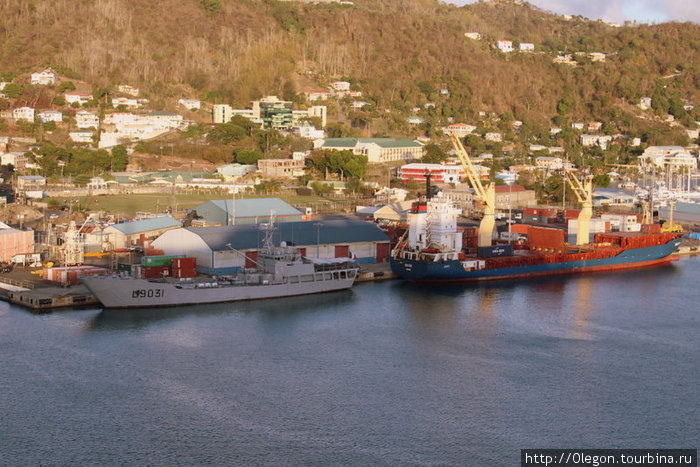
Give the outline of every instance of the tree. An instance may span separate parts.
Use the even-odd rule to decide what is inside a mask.
[[[607,188],[609,186],[610,182],[610,177],[606,174],[602,174],[595,177],[594,177],[592,181],[594,186],[595,186],[603,188]]]
[[[207,140],[211,142],[219,142],[225,144],[230,144],[242,140],[247,134],[246,129],[232,122],[228,122],[216,126],[207,134]]]
[[[422,158],[422,162],[426,163],[430,163],[441,164],[447,159],[447,154],[437,145],[433,143],[425,145],[425,153]]]
[[[571,113],[574,109],[574,101],[572,97],[567,95],[562,98],[557,105],[557,111],[560,116],[567,115]]]
[[[62,81],[57,88],[57,92],[61,93],[66,91],[67,90],[75,90],[76,88],[72,81]]]
[[[112,171],[117,171],[117,172],[125,170],[128,163],[128,154],[125,146],[121,145],[116,145],[118,146],[113,147],[111,151],[112,158],[111,167]]]
[[[80,186],[85,186],[89,183],[90,179],[90,176],[86,174],[82,174],[75,176],[73,179],[73,183],[77,186],[82,187]]]
[[[7,97],[15,99],[20,97],[23,93],[24,89],[22,85],[18,83],[9,83],[4,86],[3,92]]]
[[[288,101],[294,101],[296,96],[297,92],[295,84],[292,80],[289,80],[284,83],[282,93],[283,100]]]
[[[311,186],[314,191],[317,195],[326,194],[328,194],[332,192],[332,188],[329,184],[323,183],[319,181],[314,181]]]
[[[258,160],[262,159],[265,156],[259,151],[243,148],[239,148],[234,151],[235,158],[236,162],[241,164],[252,165],[257,164]]]

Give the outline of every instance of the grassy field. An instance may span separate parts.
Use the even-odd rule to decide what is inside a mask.
[[[77,209],[84,208],[88,211],[102,211],[122,217],[134,217],[137,212],[149,212],[153,213],[172,212],[183,214],[188,210],[202,203],[212,199],[222,199],[221,196],[199,193],[182,193],[173,195],[163,194],[124,194],[69,198],[52,198],[48,199],[49,204],[69,205],[72,199]],[[363,200],[355,200],[347,198],[328,198],[317,196],[302,196],[287,193],[267,196],[254,194],[241,196],[237,194],[237,198],[252,198],[277,197],[294,206],[304,206],[311,207],[314,213],[340,212],[357,203],[363,204]]]

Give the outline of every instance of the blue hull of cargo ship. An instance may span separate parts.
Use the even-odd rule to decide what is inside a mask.
[[[681,239],[673,239],[666,244],[625,250],[614,256],[587,260],[565,261],[550,263],[516,265],[505,267],[487,267],[483,269],[467,270],[459,260],[435,261],[431,262],[409,259],[397,259],[391,258],[391,268],[394,273],[407,280],[414,281],[434,281],[439,282],[492,280],[581,273],[587,272],[606,271],[652,266],[662,264],[671,260],[671,256],[677,248]]]

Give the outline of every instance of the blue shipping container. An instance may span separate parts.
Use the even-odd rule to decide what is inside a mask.
[[[513,244],[503,244],[505,245],[482,246],[477,248],[477,257],[492,257],[511,256],[513,253]]]

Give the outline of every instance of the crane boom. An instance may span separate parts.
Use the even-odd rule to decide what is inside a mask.
[[[577,245],[584,245],[589,243],[590,220],[592,216],[592,183],[590,179],[581,182],[572,172],[566,171],[564,173],[566,181],[568,182],[575,194],[581,206],[581,211],[578,217]]]
[[[464,147],[458,137],[454,134],[450,132],[449,136],[458,157],[466,173],[472,187],[475,190],[476,198],[484,204],[484,213],[480,224],[478,236],[478,246],[490,246],[492,241],[493,232],[495,224],[495,187],[493,183],[488,183],[485,188],[482,184],[470,159]]]

